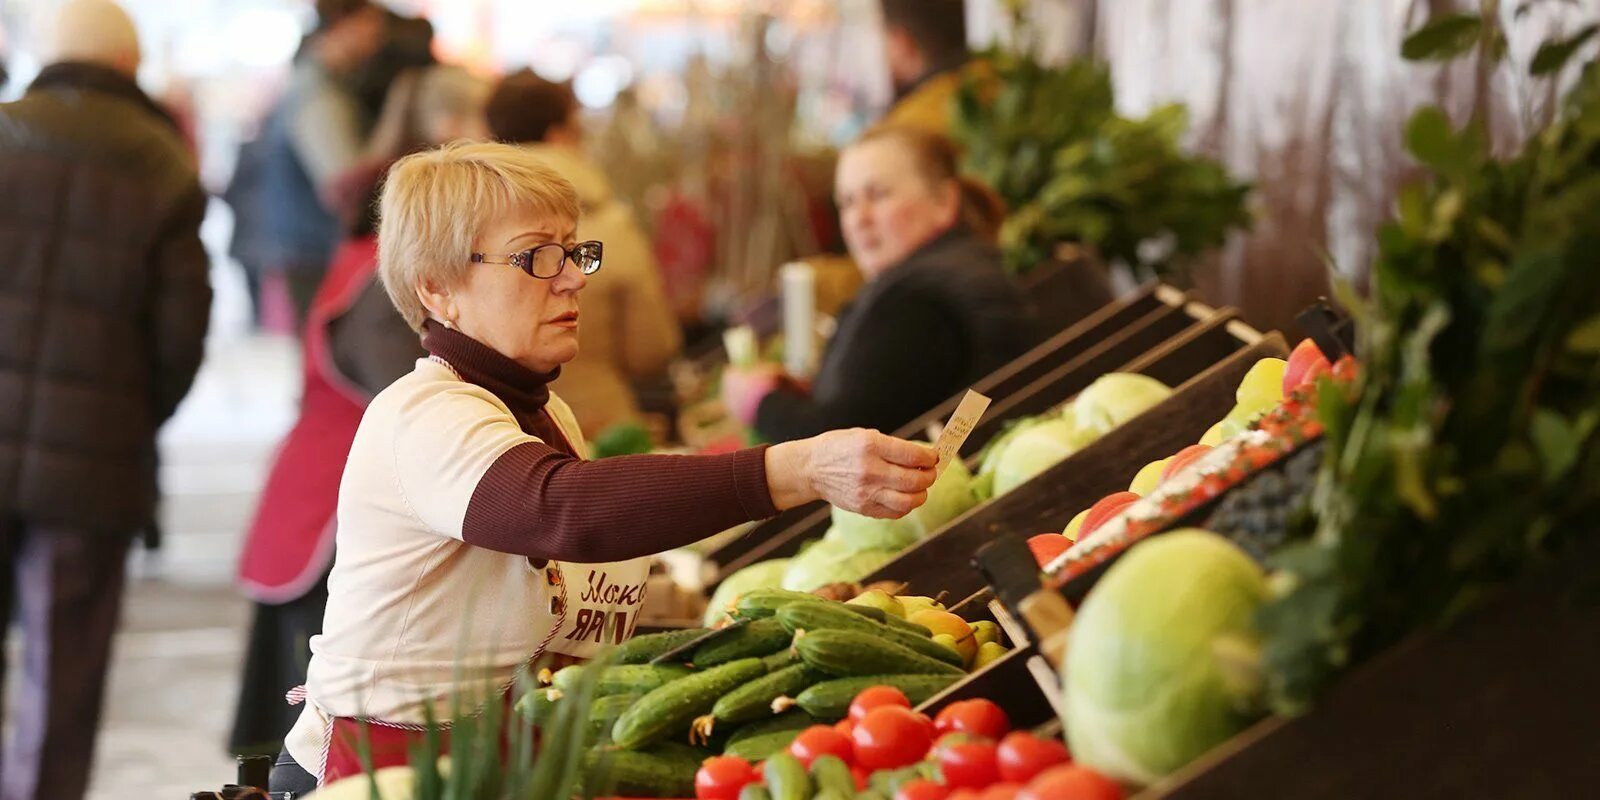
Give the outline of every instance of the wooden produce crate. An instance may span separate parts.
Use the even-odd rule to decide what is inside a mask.
[[[1238,322],[1232,309],[1217,310],[1191,301],[1176,307],[1160,300],[1155,309],[1088,342],[1078,355],[1045,370],[1038,364],[1019,366],[1015,372],[1007,370],[995,385],[1006,388],[1021,384],[1024,377],[1043,372],[1006,395],[996,391],[987,414],[965,442],[962,452],[969,466],[976,466],[977,456],[986,443],[1003,431],[1007,422],[1018,417],[1037,414],[1064,403],[1103,374],[1117,370],[1140,372],[1175,386],[1260,335]],[[733,572],[760,561],[795,555],[806,540],[821,536],[829,524],[829,507],[823,502],[802,507],[810,512],[780,515],[792,522],[785,528],[776,530],[759,526],[744,538],[752,540],[738,557],[719,563],[718,582]],[[907,438],[922,438],[927,423],[946,419],[959,399],[954,399],[896,433]],[[1162,353],[1162,357],[1144,358],[1151,353]]]
[[[1147,374],[1179,387],[1173,394],[1132,421],[1112,431],[1010,493],[974,509],[903,552],[864,581],[892,580],[907,584],[907,594],[927,594],[941,589],[963,597],[984,587],[984,577],[970,565],[976,551],[1001,538],[1023,539],[1039,533],[1063,529],[1071,517],[1110,493],[1124,490],[1140,468],[1194,443],[1236,404],[1235,391],[1246,372],[1261,358],[1287,356],[1285,340],[1277,333],[1260,336],[1234,325],[1221,314],[1216,320],[1169,342],[1131,362],[1125,370]],[[1023,399],[1013,403],[1030,406],[1032,414],[1047,410]],[[1246,347],[1244,337],[1256,339]]]
[[[1051,371],[1082,355],[1097,344],[1161,311],[1160,319],[1182,321],[1173,313],[1189,301],[1182,292],[1165,285],[1147,284],[1129,297],[1107,305],[1047,340],[976,384],[974,389],[992,398],[1004,397],[1018,392]],[[729,542],[707,556],[707,560],[717,565],[720,579],[742,567],[762,558],[750,559],[749,554],[783,532],[801,525],[810,527],[820,510],[823,520],[827,514],[827,504],[818,502],[790,509],[754,527],[745,535]],[[964,390],[900,429],[896,434],[912,438],[922,438],[930,425],[943,423],[955,410]],[[1151,333],[1158,332],[1152,320]]]

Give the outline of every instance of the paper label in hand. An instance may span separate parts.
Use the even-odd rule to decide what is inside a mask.
[[[991,403],[991,399],[970,389],[958,405],[937,439],[934,446],[939,456],[938,473],[942,472],[952,459],[959,458],[960,449],[979,422]]]

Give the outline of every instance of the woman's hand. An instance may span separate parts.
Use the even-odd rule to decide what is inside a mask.
[[[747,426],[753,425],[762,399],[778,387],[782,378],[782,371],[774,365],[763,364],[744,368],[728,367],[724,369],[721,380],[721,399],[730,416]]]
[[[936,478],[937,453],[928,445],[899,439],[869,430],[856,429],[831,432],[809,439],[775,445],[768,449],[766,457],[768,484],[775,504],[781,511],[819,498],[846,510],[877,518],[900,518],[927,500],[927,492]]]

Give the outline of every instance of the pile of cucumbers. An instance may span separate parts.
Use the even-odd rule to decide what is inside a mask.
[[[618,647],[611,665],[601,667],[590,717],[588,758],[596,788],[631,797],[691,797],[698,764],[706,757],[724,752],[756,763],[784,751],[806,726],[843,720],[855,695],[869,686],[887,685],[900,689],[914,705],[927,700],[964,676],[961,654],[932,640],[930,630],[872,607],[846,604],[776,588],[747,592],[737,603],[736,624],[724,630],[693,629],[640,636]],[[555,672],[549,686],[531,692],[522,702],[536,724],[562,695],[577,685],[587,664]]]

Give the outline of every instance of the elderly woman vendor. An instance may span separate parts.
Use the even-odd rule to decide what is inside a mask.
[[[392,168],[381,198],[379,273],[394,304],[420,334],[429,356],[370,402],[350,450],[337,503],[337,545],[323,630],[314,640],[304,697],[305,705],[274,771],[274,789],[299,789],[361,771],[355,741],[370,734],[375,767],[400,762],[429,712],[448,720],[450,694],[466,678],[503,686],[534,658],[546,654],[580,660],[632,631],[650,555],[818,498],[874,517],[898,517],[921,504],[934,478],[935,454],[927,447],[861,429],[714,457],[640,456],[589,462],[571,410],[546,387],[577,353],[581,290],[602,264],[602,243],[574,241],[580,205],[573,186],[523,149],[500,144],[461,144],[408,156]]]

